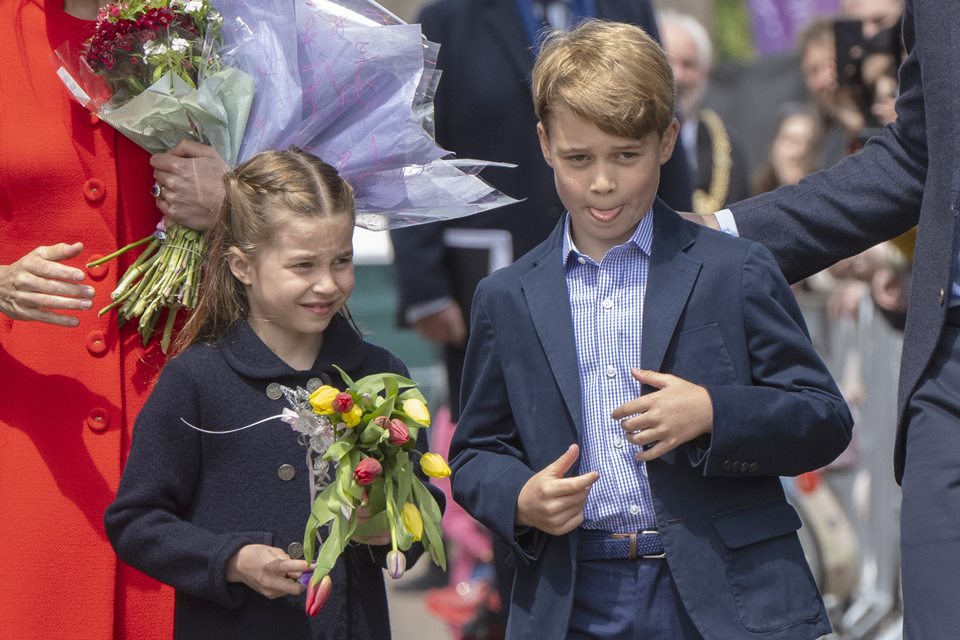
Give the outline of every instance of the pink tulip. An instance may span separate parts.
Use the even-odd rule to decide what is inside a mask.
[[[367,457],[360,460],[355,468],[353,476],[356,482],[363,486],[373,483],[376,478],[382,474],[383,470],[381,463],[376,458]]]
[[[335,411],[342,414],[351,410],[354,404],[352,396],[347,392],[339,392],[333,400],[332,406]]]
[[[393,445],[399,446],[404,444],[410,440],[410,435],[407,425],[401,420],[396,418],[389,421],[387,428],[389,435],[389,443]]]

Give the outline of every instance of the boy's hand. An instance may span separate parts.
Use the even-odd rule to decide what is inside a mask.
[[[573,443],[562,456],[529,479],[522,488],[517,500],[516,515],[516,525],[533,527],[552,535],[562,535],[574,530],[583,520],[583,509],[589,490],[599,477],[596,471],[565,479],[564,474],[574,465],[579,455],[579,446]]]
[[[226,578],[228,582],[241,582],[268,598],[273,599],[286,595],[296,595],[302,593],[306,588],[298,582],[299,577],[310,568],[306,560],[294,560],[282,549],[260,544],[251,544],[243,547],[228,560]]]
[[[621,426],[633,443],[643,446],[655,443],[652,447],[637,454],[637,459],[646,462],[657,458],[683,444],[712,431],[713,415],[712,402],[705,388],[669,374],[631,369],[632,374],[640,383],[655,387],[657,391],[627,402],[614,410],[611,415],[613,419],[621,420]]]

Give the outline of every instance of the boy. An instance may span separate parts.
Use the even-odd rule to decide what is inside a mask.
[[[570,32],[553,34],[544,43],[532,76],[541,147],[568,213],[547,240],[511,266],[486,278],[476,292],[462,393],[464,411],[451,447],[454,498],[510,546],[517,569],[509,612],[508,638],[813,639],[830,632],[830,625],[796,535],[801,521],[786,500],[777,476],[798,474],[830,463],[849,443],[853,421],[832,379],[810,345],[799,309],[770,255],[761,246],[688,223],[655,198],[661,165],[670,157],[678,132],[670,67],[662,51],[641,29],[623,24],[588,21]]]

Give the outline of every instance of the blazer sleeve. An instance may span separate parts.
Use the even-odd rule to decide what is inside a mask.
[[[236,609],[251,591],[244,585],[226,582],[227,561],[246,544],[272,544],[273,537],[270,532],[234,532],[217,534],[190,523],[185,518],[201,473],[200,440],[201,434],[183,424],[182,419],[201,427],[197,387],[187,368],[174,358],[165,366],[155,388],[137,419],[133,433],[131,450],[119,487],[117,497],[105,513],[106,532],[120,559],[137,569],[183,592],[213,601],[226,608]]]
[[[541,550],[547,536],[537,530],[518,528],[515,521],[517,499],[523,486],[535,474],[526,462],[509,399],[509,390],[503,374],[495,326],[487,310],[486,299],[487,280],[483,280],[477,290],[473,303],[470,340],[467,347],[466,362],[461,390],[463,412],[452,439],[450,448],[453,496],[471,515],[498,536],[511,550],[514,563],[533,563]]]
[[[796,185],[787,186],[730,206],[740,235],[761,242],[772,251],[788,280],[794,282],[817,272],[839,260],[856,254],[873,245],[901,234],[917,224],[928,166],[927,131],[919,49],[916,45],[912,3],[906,2],[902,33],[908,54],[900,70],[900,95],[897,101],[897,120],[865,145],[864,149],[827,170],[809,176]]]
[[[760,245],[751,242],[742,269],[742,287],[744,328],[752,381],[750,385],[705,385],[713,404],[714,421],[709,448],[704,461],[704,473],[711,476],[778,475],[795,475],[822,467],[836,458],[848,446],[852,432],[852,417],[835,383],[809,340],[799,307],[769,252]]]

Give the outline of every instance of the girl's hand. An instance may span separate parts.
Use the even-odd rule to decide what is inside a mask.
[[[357,536],[352,539],[357,542],[369,545],[386,545],[391,543],[391,537],[388,529],[378,534],[367,536]],[[357,509],[358,525],[365,523],[370,517],[369,511],[367,506],[362,506]]]
[[[91,308],[94,288],[80,283],[85,277],[85,273],[80,269],[59,263],[77,256],[83,251],[83,243],[61,243],[51,246],[40,246],[10,265],[0,265],[0,312],[13,319],[43,322],[55,325],[73,327],[79,324],[78,318],[50,310],[86,310]]]
[[[156,199],[157,205],[168,221],[199,231],[209,230],[215,222],[225,195],[223,178],[228,166],[212,147],[184,139],[173,149],[166,153],[158,153],[151,156],[150,163],[154,168],[154,178],[162,188],[160,196]]]
[[[273,599],[286,595],[298,595],[306,589],[297,579],[310,568],[305,560],[292,560],[287,553],[281,549],[260,544],[251,544],[243,547],[231,557],[227,564],[226,578],[228,582],[236,582],[245,584],[267,598]]]

